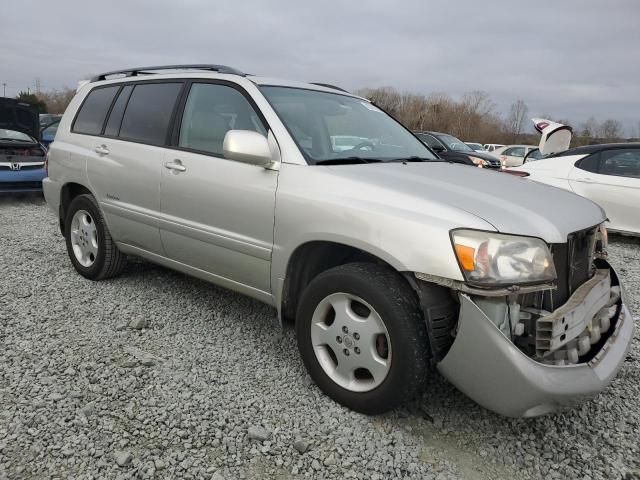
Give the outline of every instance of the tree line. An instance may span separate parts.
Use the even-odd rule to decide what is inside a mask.
[[[501,115],[487,92],[479,90],[468,91],[458,101],[445,93],[438,92],[427,95],[400,91],[392,87],[362,88],[354,93],[369,99],[392,115],[411,130],[430,130],[448,133],[467,141],[472,142],[509,144],[524,143],[537,145],[539,141],[539,134],[528,133],[530,119],[528,105],[521,99],[515,100],[505,115]],[[572,146],[619,141],[625,141],[624,128],[621,122],[611,118],[599,121],[593,116],[578,125],[573,125],[571,121],[546,115],[539,116],[572,126],[574,130]],[[41,113],[63,113],[69,103],[75,94],[75,90],[69,88],[32,93],[22,92],[16,98],[36,105]],[[633,136],[640,136],[640,121],[637,130]]]
[[[392,87],[362,88],[355,93],[369,99],[389,113],[411,130],[437,131],[451,134],[465,141],[471,142],[509,144],[523,143],[537,145],[539,141],[539,133],[528,133],[530,120],[528,105],[521,99],[515,100],[505,115],[499,114],[487,91],[474,90],[466,93],[458,100],[453,99],[449,94],[436,92],[426,95],[400,91]],[[572,126],[574,133],[571,146],[622,141],[626,141],[623,123],[615,119],[597,120],[593,117],[577,125],[573,125],[572,121],[543,114],[539,117]],[[640,137],[640,122],[638,128]]]

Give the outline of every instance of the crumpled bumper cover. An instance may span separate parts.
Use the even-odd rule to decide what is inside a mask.
[[[439,371],[462,392],[486,408],[508,417],[531,417],[546,414],[577,403],[598,394],[612,381],[624,361],[633,337],[633,319],[622,297],[621,304],[615,326],[605,344],[593,359],[587,363],[560,366],[543,364],[531,359],[522,352],[505,336],[473,301],[467,294],[460,294],[460,312],[458,329],[455,340],[448,353],[438,365]]]

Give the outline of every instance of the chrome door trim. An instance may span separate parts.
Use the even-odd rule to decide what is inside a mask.
[[[190,238],[194,238],[203,242],[251,256],[262,260],[271,261],[271,250],[270,246],[260,245],[250,242],[243,238],[234,237],[226,231],[213,228],[212,227],[204,228],[204,225],[191,223],[174,217],[163,214],[158,220],[159,228],[163,230]]]

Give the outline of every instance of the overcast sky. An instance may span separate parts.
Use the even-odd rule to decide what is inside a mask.
[[[124,67],[174,63],[224,63],[251,73],[307,81],[324,81],[350,88],[389,86],[418,93],[445,92],[458,99],[465,91],[477,89],[488,91],[500,112],[520,97],[528,104],[531,116],[547,113],[557,118],[569,118],[575,125],[592,115],[601,120],[610,117],[622,120],[629,134],[640,126],[640,0],[486,1],[469,0],[423,1],[296,1],[132,0],[122,1],[62,0],[55,2],[24,0],[3,3],[0,51],[0,83],[6,83],[7,96],[15,96],[20,89],[34,88],[38,77],[43,89],[75,87],[78,80],[90,74]]]

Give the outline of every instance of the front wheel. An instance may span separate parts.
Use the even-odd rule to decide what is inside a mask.
[[[342,404],[361,413],[374,414],[382,413],[411,398],[423,389],[428,373],[429,349],[426,328],[416,294],[401,276],[389,267],[367,263],[355,263],[336,267],[322,273],[311,282],[304,291],[298,307],[296,326],[298,346],[307,370],[317,385],[330,397]]]

